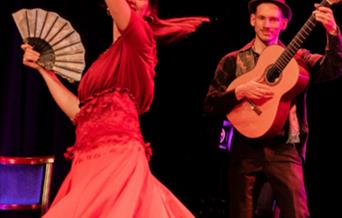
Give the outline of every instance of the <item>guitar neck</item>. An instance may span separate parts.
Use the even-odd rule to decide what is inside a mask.
[[[275,64],[275,65],[280,71],[280,72],[286,67],[289,62],[294,56],[299,49],[305,41],[317,24],[317,22],[313,13],[300,30],[291,41],[284,51],[277,60]],[[327,0],[323,0],[320,4],[321,6],[330,7],[331,3]]]

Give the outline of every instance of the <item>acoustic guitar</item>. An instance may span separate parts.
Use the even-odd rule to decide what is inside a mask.
[[[273,97],[267,100],[257,101],[245,98],[227,114],[227,118],[235,128],[243,135],[249,138],[269,137],[278,134],[283,128],[288,116],[292,100],[307,87],[309,76],[308,72],[301,68],[293,57],[317,24],[314,15],[310,17],[284,50],[282,46],[274,45],[268,46],[261,54],[255,67],[250,71],[238,77],[228,86],[227,91],[232,91],[238,86],[259,77],[261,82],[268,85],[274,93]],[[331,5],[342,1],[340,0],[323,0],[319,5],[331,7]]]

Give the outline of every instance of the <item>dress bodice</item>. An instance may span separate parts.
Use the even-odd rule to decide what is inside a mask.
[[[154,69],[157,61],[156,52],[156,46],[153,32],[147,22],[132,10],[130,21],[126,29],[121,32],[121,36],[103,53],[99,57],[90,67],[81,80],[78,91],[78,95],[82,106],[92,99],[111,90],[120,89],[125,89],[134,97],[139,115],[148,110],[153,99],[154,91],[154,79],[155,73]]]
[[[87,151],[93,148],[106,144],[124,144],[132,140],[137,140],[143,143],[143,138],[141,134],[138,115],[134,101],[129,93],[125,90],[117,90],[112,92],[104,93],[100,96],[91,100],[84,105],[76,116],[73,122],[77,125],[76,132],[76,142],[72,148],[72,152],[77,151]]]

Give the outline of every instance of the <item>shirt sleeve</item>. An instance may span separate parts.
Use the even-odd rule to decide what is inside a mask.
[[[150,49],[152,45],[153,47],[154,41],[154,37],[152,29],[146,21],[134,11],[131,12],[131,17],[129,23],[127,27],[121,34],[126,43],[132,45],[135,49],[140,50]]]
[[[233,108],[238,102],[234,90],[227,92],[226,90],[229,84],[236,78],[235,74],[236,64],[236,57],[233,55],[228,55],[222,58],[217,67],[215,73],[214,78],[211,83],[205,100],[205,112],[213,113],[219,116],[223,116],[230,112]]]
[[[310,73],[311,81],[316,83],[321,82],[327,81],[335,79],[340,76],[342,76],[342,36],[340,30],[338,30],[338,35],[334,36],[327,34],[327,43],[324,55],[317,54],[313,54],[309,51],[305,49],[300,49],[298,52],[299,60],[305,64]]]
[[[156,51],[156,46],[153,32],[148,23],[140,16],[136,14],[136,12],[132,11],[130,21],[128,27],[121,33],[122,41],[121,52],[120,73],[119,79],[131,92],[135,98],[137,103],[139,113],[142,113],[148,110],[153,99],[154,93],[154,81],[155,71],[154,69],[157,62]]]

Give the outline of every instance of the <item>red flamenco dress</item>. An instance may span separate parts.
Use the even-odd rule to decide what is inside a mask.
[[[155,67],[157,61],[156,54],[156,46],[152,31],[147,23],[133,12],[132,13],[128,27],[123,31],[121,37],[104,52],[92,65],[81,81],[79,88],[79,97],[81,104],[81,109],[74,120],[76,127],[76,142],[69,150],[69,154],[73,154],[73,162],[71,168],[50,208],[43,218],[187,218],[194,217],[173,194],[152,175],[149,168],[147,155],[149,148],[143,141],[139,124],[138,115],[148,110],[153,99]]]

